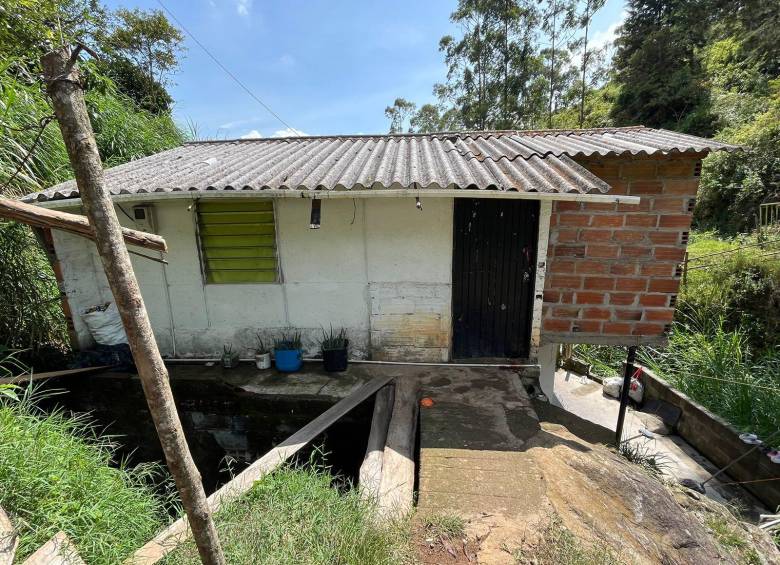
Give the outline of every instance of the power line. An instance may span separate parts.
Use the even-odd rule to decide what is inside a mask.
[[[294,132],[299,131],[285,121],[265,103],[258,97],[213,55],[176,17],[160,0],[156,0],[163,9],[174,21],[178,26],[182,28],[201,49],[235,82],[251,97],[256,101],[282,124]]]

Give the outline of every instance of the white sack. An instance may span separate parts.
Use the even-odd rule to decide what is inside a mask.
[[[103,310],[98,307],[92,307],[85,310],[82,314],[82,318],[86,324],[90,333],[95,341],[99,344],[106,345],[116,345],[128,342],[116,304],[112,302]]]

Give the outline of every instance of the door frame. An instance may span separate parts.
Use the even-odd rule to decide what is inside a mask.
[[[541,344],[541,330],[544,298],[543,294],[546,277],[548,248],[550,232],[550,226],[553,203],[550,199],[538,198],[539,204],[539,211],[537,241],[535,273],[531,304],[531,319],[530,338],[528,362],[536,364]],[[450,321],[449,360],[454,361],[455,320],[454,297],[453,287],[454,281],[453,273],[456,229],[455,214],[455,205],[457,198],[452,198],[452,233],[450,261]],[[517,359],[518,363],[524,359]]]

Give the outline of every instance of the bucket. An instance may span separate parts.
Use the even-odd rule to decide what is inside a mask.
[[[323,363],[325,371],[332,372],[341,372],[346,370],[348,365],[348,348],[342,348],[344,349],[324,350],[322,351]]]
[[[300,370],[302,363],[302,355],[301,350],[297,349],[292,350],[274,350],[276,367],[279,371],[286,372],[294,372]]]
[[[259,369],[267,369],[271,367],[271,357],[270,353],[263,353],[261,354],[256,354],[255,359],[256,367]]]

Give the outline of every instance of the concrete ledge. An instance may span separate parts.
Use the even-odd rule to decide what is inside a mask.
[[[662,400],[681,409],[681,414],[676,426],[676,432],[703,455],[720,468],[749,451],[753,447],[742,442],[739,438],[739,431],[720,417],[714,414],[674,388],[647,368],[643,367],[644,374],[645,398]],[[743,484],[742,486],[764,503],[772,511],[780,505],[780,480],[768,481],[780,477],[780,465],[772,463],[760,450],[756,450],[729,468],[725,473],[736,481],[764,481]]]

